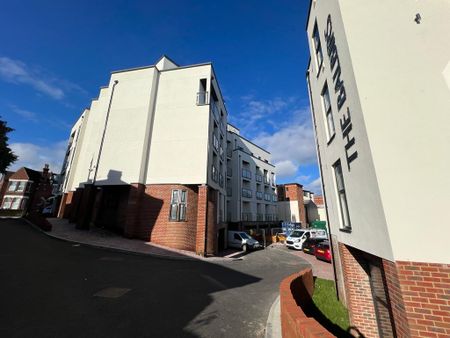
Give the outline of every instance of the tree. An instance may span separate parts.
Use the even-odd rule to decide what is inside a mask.
[[[5,173],[7,168],[13,163],[17,160],[17,156],[13,153],[8,144],[9,137],[6,135],[14,129],[8,127],[6,121],[0,120],[0,173]]]

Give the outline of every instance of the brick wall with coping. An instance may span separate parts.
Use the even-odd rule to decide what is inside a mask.
[[[312,295],[314,291],[314,282],[311,268],[308,268],[298,273],[292,275],[284,279],[280,285],[280,310],[282,333],[283,338],[312,337],[335,337],[313,318],[308,316],[301,307],[307,307],[311,305],[312,301]]]

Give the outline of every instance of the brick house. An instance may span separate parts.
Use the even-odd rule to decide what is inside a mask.
[[[0,191],[1,209],[22,211],[22,213],[26,213],[28,211],[40,211],[44,206],[46,200],[54,194],[54,175],[49,170],[48,164],[46,165],[41,172],[29,168],[23,167],[14,172],[7,172],[0,181]]]
[[[449,174],[450,122],[449,108],[450,68],[450,44],[442,42],[441,33],[450,31],[450,8],[447,1],[420,2],[404,0],[390,1],[311,0],[307,26],[310,60],[306,74],[310,97],[313,122],[335,266],[339,298],[348,306],[351,324],[366,337],[450,337],[450,252],[448,248],[450,210],[448,206],[450,186]]]

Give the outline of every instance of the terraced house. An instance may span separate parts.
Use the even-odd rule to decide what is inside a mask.
[[[80,228],[86,228],[93,224],[110,228],[127,236],[138,238],[179,249],[194,251],[201,255],[212,254],[223,248],[226,242],[227,193],[227,138],[228,114],[212,63],[180,66],[164,55],[155,65],[112,72],[108,86],[101,88],[99,95],[83,113],[72,129],[62,172],[64,176],[63,187],[64,193],[59,215],[70,219]]]
[[[446,1],[420,1],[404,0],[390,1],[312,0],[307,26],[310,49],[310,61],[307,74],[319,158],[340,296],[349,308],[351,323],[367,337],[426,337],[449,336],[450,304],[450,254],[448,248],[450,210],[448,206],[450,186],[448,150],[450,146],[450,44],[447,38],[440,38],[450,32],[450,3]]]

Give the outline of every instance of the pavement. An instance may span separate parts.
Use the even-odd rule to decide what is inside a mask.
[[[225,259],[218,260],[202,259],[173,259],[172,253],[158,256],[140,255],[98,248],[88,245],[54,239],[31,227],[22,220],[0,220],[1,235],[0,240],[0,304],[0,337],[96,337],[100,336],[117,337],[131,336],[156,337],[264,337],[269,313],[279,294],[279,284],[283,278],[304,268],[309,264],[288,252],[281,246],[274,246],[245,255],[241,260]]]

